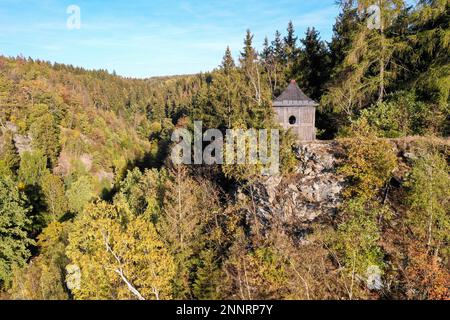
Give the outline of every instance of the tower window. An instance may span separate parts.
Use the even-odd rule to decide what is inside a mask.
[[[291,116],[289,119],[289,124],[291,125],[295,125],[297,122],[297,120],[295,116]]]

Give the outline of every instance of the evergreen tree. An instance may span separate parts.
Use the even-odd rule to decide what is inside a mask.
[[[3,160],[6,167],[13,172],[16,172],[19,167],[20,159],[20,157],[17,149],[15,145],[12,132],[8,131],[6,131],[3,135],[3,144],[0,150],[0,159]]]
[[[42,177],[41,183],[42,191],[44,195],[47,208],[49,212],[49,216],[47,220],[52,221],[57,221],[66,213],[67,209],[67,199],[65,195],[65,191],[63,182],[61,178],[50,173],[48,173]]]
[[[275,57],[279,63],[284,63],[286,57],[284,49],[283,42],[281,38],[281,33],[278,31],[276,31],[274,40],[272,42],[272,49],[274,53]]]
[[[334,26],[333,27],[333,34],[331,43],[329,44],[330,54],[330,68],[335,75],[338,71],[338,67],[340,67],[344,60],[348,51],[350,50],[352,42],[352,35],[358,25],[358,17],[357,10],[353,8],[350,2],[345,2],[338,17]]]
[[[250,30],[247,30],[245,39],[244,40],[244,47],[242,52],[241,53],[240,62],[241,66],[244,70],[248,72],[249,71],[253,68],[257,59],[257,54],[255,49],[253,46],[253,40],[254,36],[251,32]]]
[[[284,45],[285,55],[287,59],[288,64],[292,63],[295,61],[297,52],[297,43],[298,37],[295,36],[295,29],[293,24],[291,20],[288,24],[287,31],[287,35],[284,39]]]
[[[60,148],[59,140],[60,130],[57,122],[54,116],[49,111],[48,105],[38,105],[33,108],[30,118],[31,123],[30,128],[30,132],[34,148],[39,149],[48,157],[50,167],[56,167]]]
[[[10,287],[13,268],[24,267],[31,254],[29,249],[33,242],[28,235],[31,225],[31,221],[28,216],[29,210],[26,206],[26,200],[24,196],[10,177],[0,177],[0,288]]]
[[[306,93],[313,99],[319,101],[324,90],[324,86],[329,77],[329,58],[327,49],[325,43],[320,40],[320,35],[314,28],[310,29],[308,28],[305,39],[300,40],[303,46],[301,59],[297,63],[294,68],[294,73],[296,78],[300,79],[300,82]]]
[[[22,183],[28,186],[37,186],[41,183],[41,178],[48,172],[47,165],[47,158],[42,151],[38,150],[33,152],[24,152],[21,157],[20,166],[18,173],[19,179]]]
[[[270,46],[268,37],[266,36],[263,43],[263,48],[261,52],[260,56],[263,62],[267,64],[271,59],[273,55],[273,48]]]
[[[235,63],[229,46],[228,45],[222,61],[221,67],[227,75],[235,68]]]
[[[384,0],[379,2],[380,15],[379,28],[368,28],[366,11],[373,3],[369,0],[361,0],[357,1],[345,0],[340,4],[349,3],[359,10],[362,17],[352,36],[351,46],[340,68],[335,83],[331,85],[323,101],[327,105],[332,106],[335,111],[344,113],[348,117],[352,117],[359,110],[375,102],[383,102],[388,84],[394,79],[397,73],[396,66],[392,58],[396,50],[402,50],[403,44],[394,34],[390,33],[393,24],[404,7],[404,0]]]

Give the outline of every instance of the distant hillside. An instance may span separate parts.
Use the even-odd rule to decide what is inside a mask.
[[[121,177],[128,163],[144,159],[156,161],[158,152],[158,141],[150,139],[159,135],[172,124],[171,118],[178,110],[186,107],[195,88],[193,82],[194,76],[157,77],[144,80],[126,79],[101,70],[97,71],[87,71],[80,68],[59,64],[53,64],[29,59],[0,57],[0,117],[2,132],[12,131],[16,141],[29,141],[28,150],[41,145],[43,139],[56,145],[40,146],[47,150],[47,157],[54,160],[51,164],[52,169],[65,175],[73,174],[73,170],[87,170],[99,177]],[[51,122],[59,134],[55,137],[44,137],[34,128],[39,121]],[[80,162],[80,159],[90,159]]]

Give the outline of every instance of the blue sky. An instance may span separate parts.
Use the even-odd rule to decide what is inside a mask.
[[[235,57],[241,48],[246,29],[250,28],[255,35],[255,47],[260,47],[266,34],[271,40],[276,29],[284,33],[289,20],[293,21],[298,34],[303,35],[307,27],[314,26],[320,31],[323,39],[330,40],[332,32],[332,26],[339,11],[334,0],[194,0],[177,1],[169,0],[129,0],[125,1],[113,0],[74,0],[70,1],[52,0],[0,0],[0,54],[10,56],[22,55],[28,57],[71,64],[91,69],[102,69],[115,70],[119,75],[142,78],[152,76],[194,73],[211,70],[219,65],[226,46],[230,45]],[[73,4],[81,8],[81,30],[71,30],[67,29],[67,7]]]

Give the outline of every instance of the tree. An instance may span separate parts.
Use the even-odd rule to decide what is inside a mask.
[[[15,172],[19,169],[20,157],[18,151],[15,145],[13,137],[13,133],[7,130],[3,135],[3,144],[0,150],[0,158],[4,163],[7,168],[13,172]]]
[[[213,84],[211,88],[211,95],[215,102],[214,104],[217,105],[224,101],[224,105],[219,107],[219,113],[222,108],[222,114],[226,115],[226,122],[227,128],[232,128],[232,127],[236,120],[237,110],[235,110],[236,106],[236,97],[238,93],[237,85],[238,75],[234,61],[229,47],[228,46],[223,58],[222,67],[224,75],[223,77],[220,73],[217,76],[217,83]]]
[[[246,300],[282,299],[283,295],[286,291],[289,280],[287,276],[285,262],[275,248],[264,244],[252,249],[248,250],[248,245],[242,229],[237,232],[237,238],[230,250],[229,258],[224,262],[224,270],[227,275],[221,289],[235,299]]]
[[[13,299],[24,300],[68,300],[69,296],[68,291],[63,280],[65,276],[65,267],[70,263],[65,254],[69,224],[62,224],[58,222],[51,222],[47,228],[39,235],[38,239],[39,255],[32,260],[26,267],[15,271],[10,292]]]
[[[28,233],[31,221],[28,216],[29,210],[26,206],[26,199],[15,184],[10,177],[0,177],[0,287],[9,287],[11,283],[13,270],[24,266],[31,255],[30,250],[30,246],[34,244],[33,240],[29,238]]]
[[[47,158],[41,150],[36,150],[32,152],[24,152],[21,158],[19,172],[18,171],[19,180],[26,185],[31,186],[38,186],[40,183],[43,176],[48,173],[47,164]]]
[[[343,63],[348,51],[351,49],[353,32],[355,31],[358,26],[358,18],[357,9],[353,7],[351,2],[344,2],[340,13],[333,28],[333,34],[331,42],[329,45],[330,55],[330,70],[334,76],[339,72],[339,68]]]
[[[287,63],[289,64],[293,63],[296,59],[297,49],[297,42],[298,38],[295,35],[295,29],[293,24],[292,21],[289,21],[287,29],[287,35],[284,39],[284,45],[285,55],[287,59]]]
[[[450,233],[450,218],[448,214],[449,201],[450,197],[450,178],[448,174],[449,168],[446,159],[438,153],[427,153],[420,156],[416,162],[411,172],[407,185],[409,188],[408,200],[410,207],[408,211],[408,221],[412,228],[418,240],[425,242],[428,252],[437,255],[441,252],[443,256],[447,256],[449,252],[447,245]]]
[[[267,36],[264,41],[263,50],[261,56],[261,61],[267,75],[270,86],[271,94],[273,96],[277,96],[281,90],[285,88],[285,70],[286,68],[284,58],[285,60],[285,55],[283,45],[281,38],[281,34],[277,31],[275,35],[275,39],[270,45]]]
[[[251,69],[253,66],[257,58],[257,54],[256,51],[253,46],[253,40],[254,36],[251,32],[250,30],[247,30],[245,39],[244,40],[244,47],[242,53],[241,51],[241,56],[240,60],[241,66],[244,69]]]
[[[222,62],[221,67],[227,75],[235,68],[235,63],[229,46],[227,46]]]
[[[51,167],[56,167],[60,148],[59,139],[60,130],[54,116],[49,111],[47,105],[36,105],[31,112],[30,119],[32,122],[30,126],[30,133],[33,140],[33,147],[42,151],[47,156]]]
[[[222,280],[223,275],[222,271],[218,262],[218,258],[213,250],[202,250],[196,262],[196,267],[195,278],[193,281],[192,288],[193,294],[196,299],[205,300],[215,300],[219,299],[222,295],[220,291],[220,284]]]
[[[352,286],[349,291],[349,298],[353,299],[353,293],[354,285],[358,275],[364,277],[370,267],[376,266],[380,271],[384,269],[384,254],[379,244],[381,237],[381,232],[377,222],[382,217],[386,217],[388,213],[387,209],[380,205],[376,202],[362,197],[355,197],[344,202],[340,209],[340,213],[342,222],[338,225],[338,231],[333,235],[332,246],[336,251],[339,258],[337,262],[345,268],[346,273],[351,279]]]
[[[174,280],[174,298],[188,298],[192,296],[190,284],[190,272],[195,263],[195,257],[199,252],[204,244],[202,240],[204,235],[208,235],[210,225],[218,215],[220,211],[220,207],[218,201],[218,197],[213,187],[210,183],[203,181],[198,181],[189,176],[187,168],[183,166],[175,166],[169,172],[169,178],[166,183],[165,188],[165,195],[163,205],[163,210],[157,226],[160,233],[170,249],[175,261],[177,277]]]
[[[82,281],[72,290],[75,299],[125,299],[148,300],[162,300],[171,298],[171,283],[175,273],[173,260],[164,244],[159,238],[153,224],[143,217],[136,217],[129,213],[126,204],[118,203],[111,205],[101,202],[88,206],[85,210],[75,221],[73,229],[69,236],[69,244],[67,248],[67,253],[73,264],[79,267]]]
[[[387,184],[390,180],[394,171],[397,166],[397,159],[389,142],[377,138],[375,133],[367,123],[367,119],[364,118],[352,124],[350,131],[352,135],[352,139],[345,141],[345,146],[347,154],[347,160],[338,171],[345,176],[350,184],[346,189],[344,194],[347,198],[358,197],[366,199],[374,199]]]
[[[94,195],[93,187],[89,177],[83,176],[78,179],[78,180],[74,182],[66,192],[66,196],[68,201],[68,206],[71,211],[75,213],[79,213],[83,211],[84,207],[91,201]]]
[[[432,133],[448,135],[450,131],[449,111],[450,89],[450,64],[448,58],[450,51],[450,47],[448,39],[450,4],[445,0],[421,0],[411,13],[406,16],[404,24],[405,25],[402,39],[405,43],[405,50],[396,54],[395,58],[402,67],[399,71],[399,79],[395,88],[407,90],[412,88],[417,94],[420,100],[426,102],[428,106],[427,110],[430,114],[430,120],[427,126]]]
[[[338,73],[335,77],[336,81],[329,87],[328,92],[323,101],[327,105],[332,106],[334,111],[343,113],[348,117],[353,117],[357,111],[375,102],[383,102],[387,87],[397,74],[397,66],[393,60],[394,52],[401,52],[404,48],[404,43],[391,32],[392,27],[398,15],[404,8],[404,0],[384,0],[379,2],[380,14],[379,28],[368,28],[366,10],[372,5],[374,1],[366,0],[354,1],[350,0],[340,1],[343,6],[357,8],[362,16],[352,35],[351,45],[341,66]]]
[[[258,55],[253,45],[253,41],[254,35],[248,29],[244,41],[244,47],[242,53],[241,51],[240,65],[245,76],[248,88],[248,92],[243,96],[248,96],[257,107],[261,107],[263,103],[263,98],[261,72],[260,67],[258,61]]]
[[[275,57],[279,63],[284,63],[286,58],[285,52],[284,49],[283,42],[281,38],[281,33],[277,30],[275,33],[275,37],[271,44]]]
[[[299,78],[306,93],[312,98],[319,101],[324,90],[324,86],[329,78],[329,60],[327,48],[324,42],[320,40],[319,34],[314,28],[310,29],[308,28],[305,39],[300,40],[303,46],[301,58],[297,60],[297,63],[294,67],[294,73],[295,77]]]
[[[52,174],[48,173],[42,177],[41,183],[42,191],[44,195],[46,204],[50,215],[49,220],[52,221],[57,221],[66,213],[67,209],[67,199],[65,195],[65,190],[63,182],[61,178]]]

